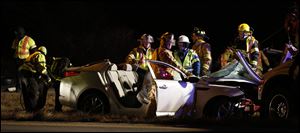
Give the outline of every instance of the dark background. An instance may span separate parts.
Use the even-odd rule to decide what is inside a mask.
[[[233,38],[236,32],[238,25],[245,22],[255,29],[254,35],[263,47],[272,47],[281,49],[286,39],[283,29],[284,18],[291,4],[291,0],[270,1],[236,0],[228,0],[224,1],[216,0],[204,0],[156,1],[151,1],[147,0],[141,1],[130,0],[118,1],[53,1],[49,2],[45,1],[7,1],[5,0],[0,2],[0,6],[1,58],[1,77],[8,74],[9,75],[15,71],[13,66],[14,60],[11,45],[14,38],[13,29],[20,25],[24,27],[28,35],[32,37],[38,46],[45,45],[48,50],[48,56],[53,56],[58,57],[62,56],[69,57],[74,66],[83,65],[93,61],[109,58],[113,62],[120,63],[124,60],[126,56],[134,47],[138,46],[137,40],[141,34],[146,33],[153,35],[155,39],[154,48],[158,46],[158,39],[160,35],[167,31],[175,33],[176,39],[181,33],[190,37],[194,26],[204,29],[210,38],[208,41],[212,47],[212,54],[214,61],[213,69],[216,70],[218,66],[217,62],[220,55],[228,44]]]

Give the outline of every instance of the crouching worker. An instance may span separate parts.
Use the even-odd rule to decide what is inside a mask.
[[[37,51],[32,54],[28,57],[26,59],[24,64],[19,67],[22,93],[26,112],[37,112],[41,110],[44,107],[46,100],[48,85],[51,81],[51,78],[48,76],[46,64],[46,57],[47,51],[46,47],[42,46],[40,46]]]

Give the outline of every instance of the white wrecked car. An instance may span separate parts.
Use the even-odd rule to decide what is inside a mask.
[[[121,68],[116,64],[112,63],[108,60],[104,60],[104,61],[79,67],[69,67],[65,73],[65,78],[62,79],[60,85],[60,100],[63,105],[69,106],[88,113],[107,114],[105,113],[118,114],[139,115],[144,116],[146,115],[150,104],[137,98],[137,94],[147,88],[146,85],[142,84],[143,79],[136,71],[132,70],[132,66],[128,64]],[[243,79],[226,79],[210,77],[193,78],[189,78],[177,68],[160,61],[148,60],[147,62],[149,69],[146,75],[151,76],[150,82],[153,83],[156,89],[156,113],[155,111],[156,116],[171,116],[178,117],[186,115],[192,116],[194,118],[199,118],[208,117],[216,119],[222,119],[226,118],[232,114],[234,105],[240,98],[244,96],[244,92],[240,88],[239,84],[254,84],[256,83]],[[165,69],[167,66],[175,76],[166,78],[157,75],[156,69]],[[223,85],[228,82],[231,85]],[[143,100],[148,98],[142,97]],[[231,83],[237,83],[234,85]]]

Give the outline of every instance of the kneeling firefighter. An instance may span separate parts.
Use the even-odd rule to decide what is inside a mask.
[[[49,85],[51,81],[51,79],[49,75],[48,74],[46,64],[46,57],[47,51],[46,47],[42,46],[40,46],[37,51],[36,51],[28,57],[26,59],[24,64],[19,67],[19,70],[21,74],[20,80],[21,78],[21,86],[22,92],[25,108],[27,112],[34,112],[38,111],[44,107],[46,101],[47,91]]]

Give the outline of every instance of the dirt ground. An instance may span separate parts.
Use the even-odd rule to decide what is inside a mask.
[[[55,97],[54,89],[49,89],[47,97],[46,105],[43,110],[39,113],[34,114],[32,113],[26,113],[22,106],[19,92],[15,92],[1,91],[1,120],[29,121],[48,121],[79,122],[86,122],[123,123],[149,123],[164,124],[173,125],[171,124],[180,125],[187,125],[191,127],[207,127],[211,128],[220,127],[230,127],[235,128],[239,127],[240,130],[243,131],[248,128],[259,127],[265,129],[273,129],[273,127],[277,127],[284,130],[299,130],[298,125],[298,121],[283,122],[279,121],[279,122],[257,120],[253,121],[246,121],[242,120],[234,121],[205,121],[201,120],[181,119],[176,119],[168,117],[162,118],[144,118],[132,116],[110,115],[111,114],[103,115],[93,115],[85,114],[63,105],[62,112],[54,112],[54,95]]]
[[[38,113],[28,113],[24,111],[26,110],[22,107],[23,101],[19,99],[23,97],[20,97],[21,92],[15,92],[1,91],[1,120],[29,120],[50,121],[87,121],[108,122],[139,122],[144,121],[144,118],[137,117],[131,116],[106,115],[91,115],[79,112],[74,109],[64,106],[63,106],[62,110],[64,111],[60,112],[56,112],[54,111],[55,101],[54,103],[55,94],[54,89],[49,89],[47,95],[47,99],[46,104],[43,110]],[[152,120],[146,120],[149,122]]]

